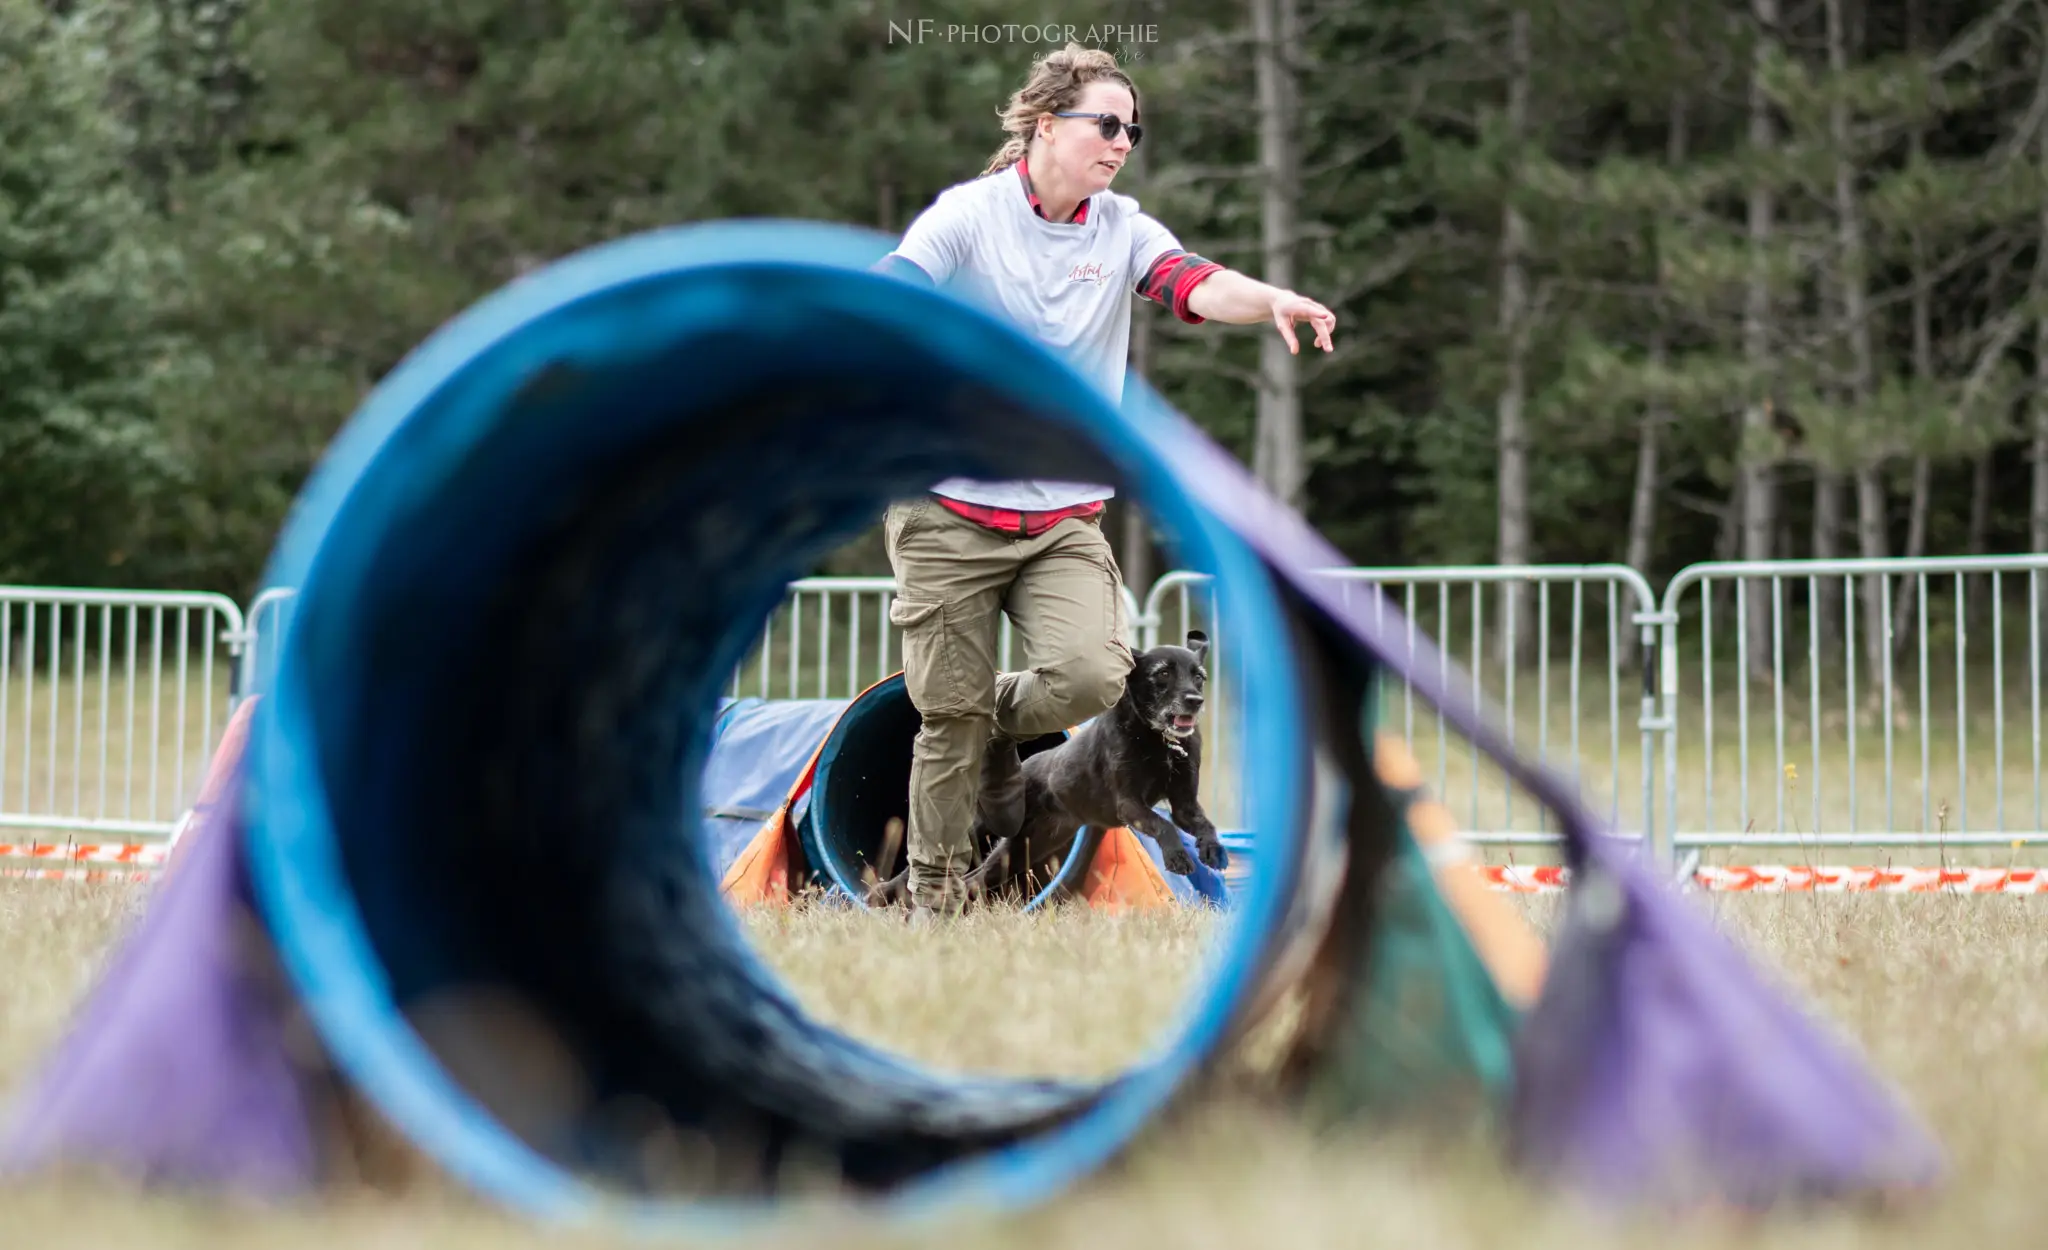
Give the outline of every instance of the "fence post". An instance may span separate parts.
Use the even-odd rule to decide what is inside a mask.
[[[1131,635],[1131,645],[1135,651],[1144,651],[1155,645],[1156,627],[1144,603],[1128,584],[1124,584],[1120,590]]]
[[[1668,875],[1676,870],[1675,829],[1676,717],[1676,616],[1668,602],[1658,606],[1653,594],[1650,608],[1637,615],[1642,631],[1642,700],[1640,721],[1644,748],[1643,780],[1646,828],[1653,864]],[[1667,784],[1667,804],[1661,820],[1657,819],[1654,766],[1660,737]]]

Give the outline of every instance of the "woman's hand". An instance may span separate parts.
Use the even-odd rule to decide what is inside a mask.
[[[1305,320],[1315,328],[1315,343],[1327,353],[1333,350],[1332,334],[1336,320],[1334,313],[1315,301],[1290,291],[1280,291],[1271,299],[1270,314],[1292,355],[1299,353],[1299,343],[1292,324],[1298,320]]]
[[[1185,300],[1187,309],[1202,319],[1237,325],[1248,325],[1271,319],[1293,354],[1299,354],[1299,344],[1292,324],[1303,319],[1315,327],[1315,342],[1327,352],[1333,350],[1332,338],[1336,317],[1327,307],[1292,291],[1278,288],[1228,268],[1219,268],[1199,280]]]

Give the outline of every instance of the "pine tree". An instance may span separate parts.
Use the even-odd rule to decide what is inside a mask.
[[[6,500],[7,524],[0,527],[0,582],[122,582],[145,515],[179,485],[182,468],[154,417],[152,388],[191,361],[156,317],[161,296],[177,279],[175,258],[152,240],[146,207],[130,175],[136,138],[109,106],[116,72],[127,63],[115,55],[119,13],[114,7],[79,3],[58,17],[33,0],[0,0],[0,114],[0,497]]]

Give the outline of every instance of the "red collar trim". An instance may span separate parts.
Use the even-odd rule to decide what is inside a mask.
[[[1030,206],[1043,219],[1046,215],[1040,200],[1032,186],[1028,172],[1028,160],[1020,157],[1016,167]],[[1082,199],[1078,205],[1073,217],[1069,219],[1071,224],[1085,224],[1092,197]]]

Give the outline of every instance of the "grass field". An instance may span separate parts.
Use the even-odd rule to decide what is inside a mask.
[[[2039,898],[1767,897],[1702,899],[1814,1004],[1854,1034],[1935,1123],[1955,1156],[1956,1182],[1930,1209],[1904,1216],[1654,1228],[1677,1245],[1720,1248],[2037,1245],[2048,1202],[2034,1171],[2048,1160],[2048,1005],[2037,990],[2048,949]],[[1128,1160],[1056,1205],[1010,1224],[974,1223],[923,1238],[948,1250],[1162,1241],[1198,1246],[1620,1247],[1647,1244],[1646,1228],[1607,1224],[1528,1193],[1486,1161],[1366,1137],[1321,1144],[1243,1094],[1214,1099],[1151,1136]],[[1105,1073],[1131,1061],[1178,1005],[1206,939],[1203,917],[987,917],[952,929],[919,933],[830,913],[754,920],[760,945],[822,1019],[937,1065],[1018,1072]],[[1917,671],[1893,717],[1893,788],[1883,785],[1885,718],[1850,714],[1840,698],[1791,673],[1777,692],[1758,685],[1739,708],[1734,675],[1717,674],[1711,708],[1690,670],[1680,688],[1677,819],[1681,827],[1765,831],[1846,827],[1853,794],[1857,829],[1892,828],[1983,828],[2002,794],[2006,829],[2042,830],[2036,689],[2001,683],[2003,742],[1992,735],[1993,696],[1974,689],[1958,717],[1953,679],[1938,668],[1921,718]],[[184,705],[67,664],[62,681],[0,688],[0,809],[175,816],[196,783],[225,711],[225,674],[199,674]],[[602,1238],[543,1236],[436,1184],[403,1194],[349,1193],[298,1213],[264,1213],[74,1182],[0,1191],[0,1246],[256,1247],[608,1245]],[[0,880],[0,945],[11,965],[0,985],[0,1098],[11,1092],[60,1031],[141,891]],[[1636,688],[1596,667],[1552,665],[1515,678],[1512,723],[1524,748],[1563,757],[1578,724],[1577,770],[1591,804],[1633,826],[1643,807]],[[1382,723],[1410,733],[1426,775],[1469,828],[1537,831],[1547,822],[1456,737],[1437,738],[1433,711],[1394,695]],[[1715,853],[1710,862],[2040,863],[2039,842],[1971,849],[1767,848]],[[1220,767],[1208,779],[1218,822],[1232,826],[1239,779]],[[1507,680],[1481,665],[1482,689],[1504,706]],[[1492,860],[1547,861],[1542,847],[1489,854]],[[815,1246],[818,1236],[797,1230],[773,1244]],[[1520,902],[1547,924],[1553,899]],[[1661,742],[1652,793],[1663,811]]]
[[[1356,1135],[1320,1143],[1241,1093],[1220,1095],[1150,1135],[1125,1161],[1050,1208],[1014,1221],[969,1220],[912,1239],[951,1250],[1056,1245],[1503,1247],[1625,1247],[1660,1241],[1697,1248],[2016,1246],[2037,1244],[2048,1205],[2039,1173],[2048,1162],[2048,1004],[2037,988],[2048,949],[2040,900],[2019,898],[1767,896],[1699,901],[1777,968],[1800,995],[1866,1045],[1878,1069],[1896,1078],[1948,1143],[1956,1173],[1952,1186],[1926,1209],[1903,1215],[1684,1224],[1608,1222],[1525,1190],[1483,1157]],[[1143,1051],[1178,1005],[1208,937],[1202,914],[987,916],[938,930],[913,930],[863,915],[828,912],[762,917],[749,921],[764,953],[823,1020],[941,1066],[1027,1072],[1109,1072]],[[73,1181],[0,1190],[0,1244],[15,1247],[394,1247],[594,1246],[616,1244],[598,1236],[550,1234],[518,1225],[431,1181],[408,1193],[348,1193],[293,1212],[263,1212]],[[131,889],[0,882],[0,946],[11,958],[0,992],[0,1097],[11,1092],[52,1042],[142,893]],[[839,1229],[829,1244],[901,1244],[877,1233]],[[762,1244],[809,1247],[827,1240],[814,1230],[792,1230]],[[1523,901],[1539,927],[1551,922],[1556,899]],[[1239,1058],[1240,1080],[1257,1075]]]

